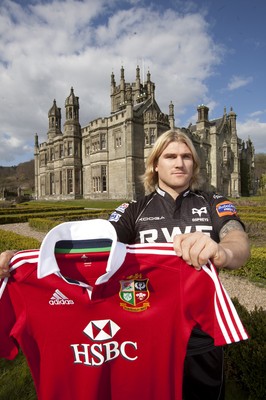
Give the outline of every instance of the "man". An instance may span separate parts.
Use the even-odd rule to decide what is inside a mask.
[[[246,261],[250,254],[248,239],[242,224],[237,215],[234,205],[227,199],[220,195],[207,193],[195,190],[199,182],[199,158],[192,142],[181,130],[171,130],[166,132],[157,139],[147,160],[146,170],[142,178],[146,192],[152,192],[136,202],[121,205],[111,216],[110,220],[116,229],[119,240],[126,243],[173,242],[176,254],[181,257],[189,264],[199,270],[210,258],[218,268],[235,269],[241,267]],[[222,348],[214,348],[212,339],[196,328],[192,334],[188,347],[185,368],[183,387],[183,400],[206,399],[220,400],[224,398],[223,366],[223,357]]]
[[[110,220],[115,228],[120,241],[124,243],[174,242],[175,253],[196,269],[200,269],[210,258],[218,268],[235,269],[241,267],[249,257],[250,252],[248,239],[234,206],[230,201],[218,194],[211,194],[196,190],[199,180],[200,161],[192,142],[182,131],[177,129],[168,131],[159,137],[155,143],[147,160],[146,173],[142,176],[145,189],[151,193],[136,202],[128,204],[123,204],[111,215]],[[220,400],[224,399],[223,364],[223,356],[222,349],[214,346],[212,339],[198,329],[194,329],[188,346],[183,383],[183,400],[205,399]],[[14,253],[6,251],[0,257],[0,278],[9,275],[7,263]]]

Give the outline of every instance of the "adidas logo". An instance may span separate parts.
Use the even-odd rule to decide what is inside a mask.
[[[60,290],[56,289],[52,297],[50,298],[49,303],[51,305],[69,305],[74,304],[74,301],[67,298]]]

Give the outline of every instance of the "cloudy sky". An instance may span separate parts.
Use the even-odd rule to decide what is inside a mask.
[[[62,127],[64,122],[64,103],[72,86],[80,101],[80,122],[82,127],[95,118],[108,116],[110,112],[110,78],[112,71],[118,84],[122,65],[125,70],[125,81],[135,82],[137,64],[141,69],[141,75],[145,80],[148,70],[151,74],[151,79],[156,85],[156,99],[162,111],[168,114],[170,101],[174,103],[176,126],[185,126],[196,122],[198,104],[206,104],[210,109],[209,118],[221,117],[225,106],[228,113],[233,108],[237,115],[238,136],[245,141],[250,137],[254,144],[256,152],[266,152],[266,26],[265,22],[266,4],[265,0],[153,0],[0,0],[0,166],[16,165],[33,158],[34,135],[38,132],[40,144],[47,139],[48,112],[55,99],[62,112]]]

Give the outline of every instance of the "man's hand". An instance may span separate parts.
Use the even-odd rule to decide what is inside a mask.
[[[16,252],[12,250],[8,250],[0,254],[0,279],[7,277],[10,275],[9,268],[9,263],[12,257],[13,257],[15,253]]]
[[[242,266],[248,258],[250,254],[249,242],[245,232],[241,230],[231,230],[221,240],[218,244],[207,235],[201,232],[197,232],[179,235],[175,235],[173,243],[176,254],[184,259],[188,264],[192,265],[195,269],[200,270],[203,265],[207,263],[209,258],[217,268],[223,268],[236,269]]]
[[[174,249],[177,255],[183,258],[188,264],[193,266],[195,269],[200,270],[203,265],[206,264],[209,259],[218,267],[223,265],[226,263],[227,255],[225,250],[217,243],[213,240],[207,235],[200,232],[195,232],[193,233],[177,235],[174,238]]]

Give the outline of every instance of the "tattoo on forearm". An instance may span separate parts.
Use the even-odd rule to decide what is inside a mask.
[[[222,228],[219,234],[220,240],[226,236],[229,232],[233,230],[237,230],[244,231],[243,227],[240,222],[239,222],[235,220],[230,220],[232,221],[227,222]]]

